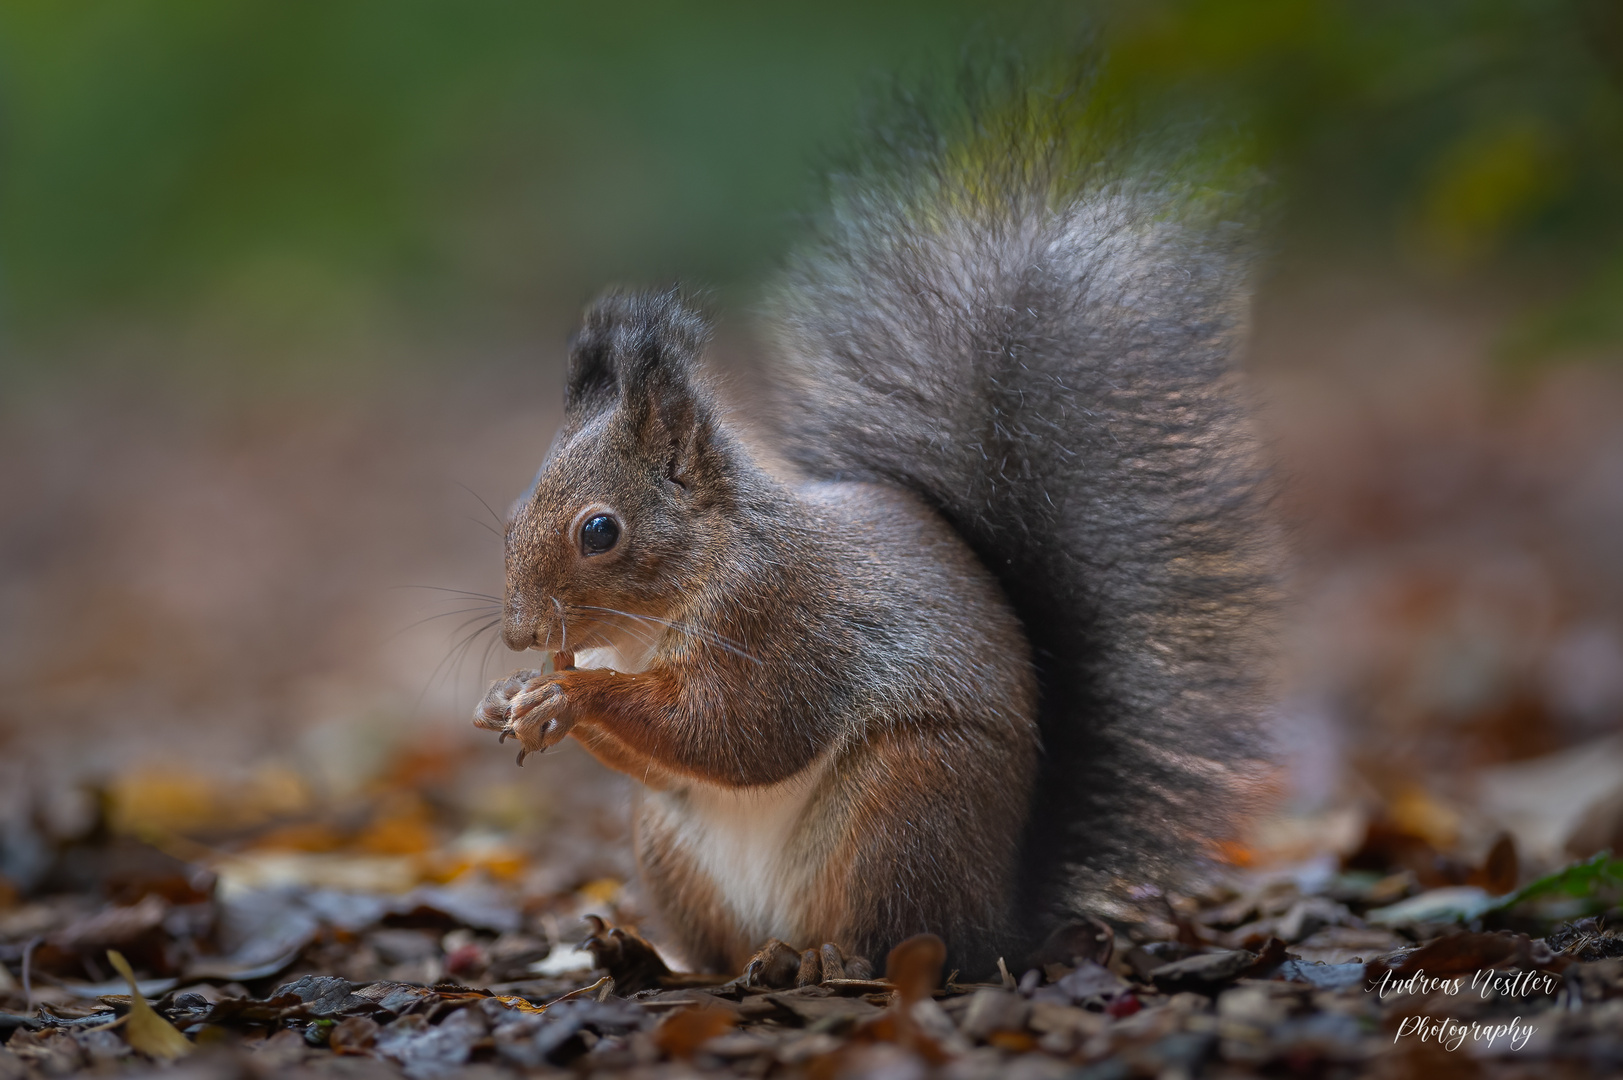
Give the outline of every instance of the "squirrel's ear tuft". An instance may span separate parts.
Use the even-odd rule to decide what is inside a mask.
[[[649,454],[663,461],[668,478],[679,483],[691,472],[711,433],[713,412],[708,395],[698,375],[698,359],[710,336],[710,323],[673,288],[664,292],[610,293],[594,304],[572,346],[566,410],[573,413],[590,413],[616,407]]]
[[[710,337],[710,324],[698,311],[688,306],[678,288],[658,292],[612,292],[602,297],[588,310],[583,327],[572,340],[565,405],[569,411],[598,409],[618,401],[635,408],[650,399],[694,394],[692,379],[699,355]]]

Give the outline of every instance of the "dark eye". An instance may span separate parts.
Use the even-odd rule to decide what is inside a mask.
[[[620,537],[620,527],[613,517],[606,515],[597,515],[588,519],[581,527],[581,544],[584,555],[593,555],[605,553],[614,547]]]

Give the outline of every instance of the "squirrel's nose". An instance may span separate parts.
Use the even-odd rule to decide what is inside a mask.
[[[535,629],[527,625],[522,625],[513,619],[503,623],[502,635],[504,642],[511,651],[525,651],[537,643]]]

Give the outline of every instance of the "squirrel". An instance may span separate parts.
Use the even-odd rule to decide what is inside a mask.
[[[473,719],[533,754],[572,736],[602,762],[642,783],[634,836],[640,874],[691,964],[734,973],[769,948],[807,949],[801,971],[841,978],[916,932],[939,934],[955,967],[983,972],[1004,956],[1025,957],[1089,918],[1128,919],[1141,899],[1209,857],[1268,786],[1263,720],[1273,687],[1270,643],[1281,565],[1265,467],[1234,361],[1245,331],[1251,247],[1232,200],[1193,163],[1089,120],[1096,93],[1079,77],[1060,87],[986,84],[941,109],[909,103],[850,167],[832,174],[830,206],[790,261],[769,302],[774,456],[756,452],[721,407],[701,364],[711,326],[679,291],[611,292],[592,305],[570,348],[563,429],[507,524],[502,635],[509,648],[552,654],[552,671],[523,670],[493,684]]]

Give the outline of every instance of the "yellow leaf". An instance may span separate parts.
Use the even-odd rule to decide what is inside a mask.
[[[611,905],[619,895],[623,884],[615,878],[600,878],[585,883],[577,890],[580,894],[593,903],[601,905]]]
[[[131,989],[130,1010],[126,1027],[126,1038],[132,1048],[154,1059],[171,1060],[191,1053],[194,1048],[192,1043],[149,1005],[139,990],[131,968],[126,959],[117,950],[108,950],[107,957],[110,963],[129,984]]]
[[[515,995],[494,995],[497,1000],[507,1007],[525,1013],[544,1013],[547,1007],[535,1005],[523,997]]]
[[[1407,785],[1388,802],[1387,813],[1394,825],[1403,831],[1421,838],[1438,851],[1450,851],[1458,841],[1462,826],[1462,817],[1457,811],[1417,786]]]

